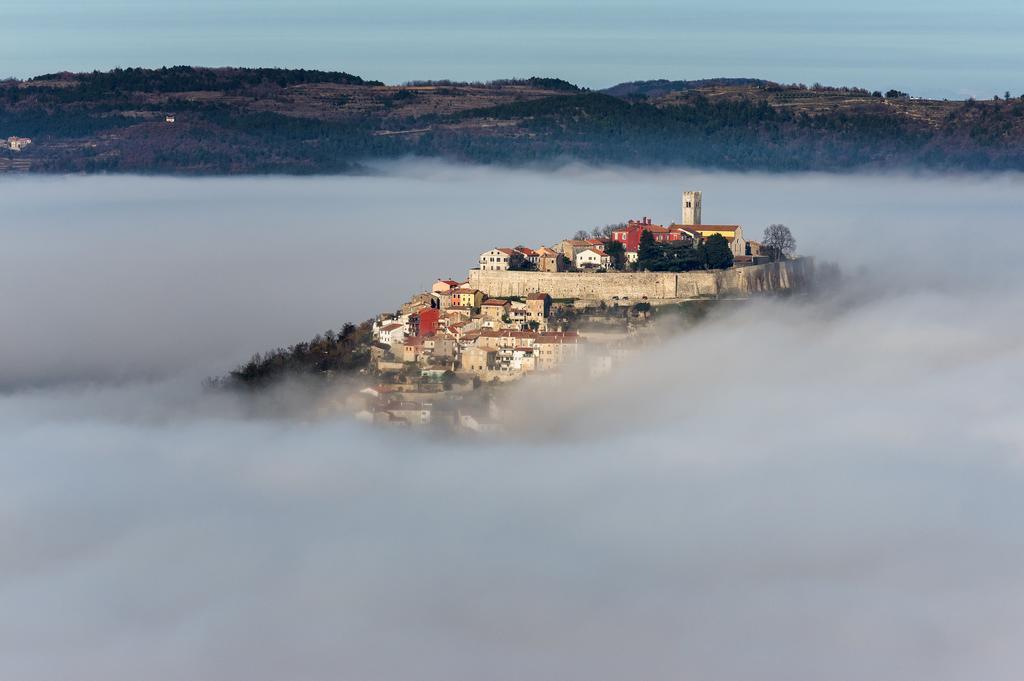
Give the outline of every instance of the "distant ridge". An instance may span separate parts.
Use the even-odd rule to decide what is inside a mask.
[[[713,78],[711,79],[687,80],[672,81],[664,79],[625,82],[600,90],[603,93],[619,97],[626,97],[640,95],[648,97],[659,97],[674,92],[683,92],[713,86],[753,86],[776,85],[770,81],[753,78]]]
[[[414,156],[480,164],[551,165],[578,162],[646,167],[691,167],[770,172],[917,169],[969,171],[1024,170],[1024,99],[1009,95],[982,101],[924,100],[896,90],[870,92],[858,87],[789,85],[753,78],[636,81],[593,92],[556,77],[515,78],[472,83],[438,80],[389,85],[342,71],[267,68],[177,66],[155,69],[129,68],[87,73],[53,73],[26,80],[0,80],[0,172],[220,174],[288,173],[295,174],[368,172],[365,162]]]

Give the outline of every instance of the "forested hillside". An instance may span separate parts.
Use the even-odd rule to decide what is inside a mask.
[[[990,100],[955,102],[913,99],[904,93],[818,86],[782,85],[754,79],[636,82],[593,93],[554,77],[474,83],[423,81],[393,87],[345,73],[306,70],[175,67],[155,70],[128,69],[86,74],[51,74],[24,81],[0,81],[0,137],[30,137],[34,142],[23,151],[0,150],[0,170],[16,167],[37,172],[125,172],[207,174],[359,172],[365,161],[415,155],[481,163],[560,163],[573,160],[641,166],[683,166],[766,171],[925,168],[945,170],[1024,170],[1024,100],[1007,94]]]

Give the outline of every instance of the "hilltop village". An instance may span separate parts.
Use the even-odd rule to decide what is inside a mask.
[[[746,238],[740,225],[704,225],[701,221],[701,192],[684,192],[681,223],[663,226],[645,217],[565,239],[549,247],[496,247],[483,252],[466,280],[439,279],[426,291],[416,294],[395,313],[380,315],[370,324],[367,365],[361,372],[370,380],[344,400],[344,407],[361,420],[383,425],[483,432],[500,430],[502,421],[494,387],[528,377],[558,382],[569,367],[578,374],[597,377],[609,372],[624,356],[644,346],[656,333],[651,321],[658,308],[798,288],[810,275],[810,260],[791,257],[794,243],[771,246]]]

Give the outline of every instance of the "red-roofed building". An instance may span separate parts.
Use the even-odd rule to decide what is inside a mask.
[[[537,265],[539,260],[540,254],[538,251],[522,246],[517,246],[514,250],[522,255],[524,259],[534,265]]]
[[[445,293],[460,287],[461,283],[450,279],[440,279],[432,285],[431,290],[432,293],[437,294]]]
[[[662,225],[653,224],[650,218],[645,217],[640,220],[630,220],[625,227],[615,229],[612,233],[612,240],[623,244],[628,262],[635,262],[639,249],[639,245],[643,232],[650,232],[657,243],[682,242],[694,244],[700,241],[701,235],[694,227],[673,224],[667,227]]]

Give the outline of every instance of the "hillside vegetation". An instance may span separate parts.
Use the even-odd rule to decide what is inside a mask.
[[[204,174],[352,172],[362,170],[361,161],[415,155],[481,163],[559,163],[571,160],[644,166],[683,166],[766,171],[922,168],[945,170],[1024,170],[1024,100],[1012,98],[959,102],[913,99],[900,92],[872,93],[855,88],[788,86],[755,79],[718,79],[699,81],[642,81],[591,92],[554,77],[474,83],[423,81],[393,87],[345,73],[307,70],[175,67],[155,70],[129,69],[83,74],[62,73],[0,83],[0,136],[32,137],[33,144],[20,153],[0,149],[0,171],[14,159],[35,172],[145,172]]]

